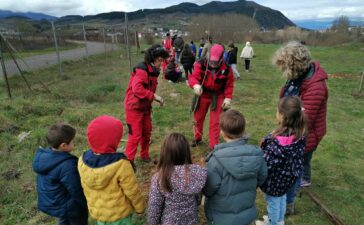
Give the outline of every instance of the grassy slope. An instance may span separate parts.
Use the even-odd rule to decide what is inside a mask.
[[[117,53],[106,58],[102,56],[91,57],[91,67],[87,69],[87,63],[81,61],[64,63],[65,79],[58,78],[56,66],[29,76],[36,90],[31,93],[27,91],[21,79],[13,77],[10,82],[15,91],[13,100],[6,99],[4,83],[0,83],[0,162],[0,190],[0,224],[55,224],[53,219],[37,211],[36,204],[35,178],[31,165],[36,146],[45,144],[43,138],[47,127],[56,121],[67,121],[77,128],[74,154],[79,155],[88,148],[85,133],[88,122],[95,117],[102,114],[109,114],[124,120],[122,101],[128,81],[128,64],[126,60],[120,60]],[[326,205],[341,217],[346,224],[355,225],[361,224],[364,218],[361,213],[364,209],[364,197],[362,193],[364,186],[363,156],[361,152],[364,132],[364,109],[363,98],[352,98],[351,93],[357,89],[360,71],[363,64],[364,53],[359,51],[360,46],[345,46],[347,47],[324,48],[317,47],[311,49],[314,58],[320,61],[329,74],[350,74],[344,78],[333,78],[328,81],[330,91],[327,135],[320,145],[313,159],[313,182],[312,191],[320,197]],[[247,120],[247,130],[251,138],[250,143],[257,144],[262,137],[275,127],[275,110],[279,89],[285,80],[271,64],[270,59],[278,45],[254,45],[257,56],[253,61],[253,73],[243,73],[243,64],[240,60],[238,67],[243,78],[235,84],[233,107],[243,112]],[[189,112],[192,91],[183,83],[173,85],[161,79],[157,92],[165,98],[166,106],[162,108],[155,105],[153,112],[153,143],[151,147],[151,155],[157,159],[159,146],[165,134],[172,131],[178,131],[192,139],[192,122]],[[330,224],[323,213],[304,195],[296,204],[298,214],[287,219],[286,225]],[[142,183],[143,191],[147,193],[149,179],[153,166],[144,165],[137,162],[139,168],[137,174]],[[197,161],[208,151],[206,145],[192,150]],[[30,135],[23,143],[18,143],[16,136],[22,131],[31,131]],[[40,79],[49,85],[53,95],[48,95],[35,80]],[[261,216],[265,211],[265,206],[260,192],[257,202]],[[145,216],[136,216],[134,220],[136,224],[145,224]],[[142,56],[135,56],[134,63]],[[202,215],[201,224],[205,224]],[[91,224],[95,223],[90,218]]]

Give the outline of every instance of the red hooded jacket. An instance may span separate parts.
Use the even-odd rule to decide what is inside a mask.
[[[141,111],[150,110],[154,98],[154,94],[157,88],[159,72],[152,66],[144,63],[140,63],[140,64],[136,66],[131,74],[129,83],[126,92],[126,96],[124,102],[124,107],[128,110],[137,110]]]
[[[211,91],[215,92],[219,94],[224,92],[224,97],[232,99],[233,90],[234,86],[234,76],[231,68],[229,67],[223,62],[221,66],[218,68],[213,76],[211,74],[211,69],[207,69],[206,77],[202,86],[203,86],[204,91],[202,95],[204,95]],[[206,60],[200,60],[194,64],[194,69],[192,73],[189,77],[189,84],[192,89],[195,84],[201,85],[204,77],[207,64]],[[204,66],[200,65],[204,62]]]
[[[305,152],[309,152],[315,150],[326,133],[326,115],[327,111],[328,89],[326,83],[328,76],[324,69],[320,67],[320,63],[314,61],[315,71],[312,77],[304,80],[300,88],[300,92],[299,96],[302,101],[304,105],[304,111],[307,117],[308,121],[308,133],[306,145]],[[280,93],[280,97],[283,97],[284,93],[284,86],[283,86]]]

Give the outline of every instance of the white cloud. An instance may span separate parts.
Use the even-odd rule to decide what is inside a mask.
[[[201,5],[209,2],[212,0],[199,0],[195,1],[189,0],[171,0],[167,1],[145,0],[140,1],[136,0],[0,0],[0,9],[7,10],[26,12],[30,11],[35,12],[39,12],[56,16],[73,15],[92,15],[105,12],[116,11],[125,11],[129,12],[141,9],[162,8],[178,4],[182,2],[192,2]],[[293,20],[319,18],[336,17],[340,15],[345,15],[351,17],[363,17],[364,21],[364,7],[363,0],[348,0],[344,1],[330,0],[302,0],[298,1],[290,0],[254,0],[259,4],[281,11],[284,15]],[[221,0],[224,1],[233,1],[231,0]]]

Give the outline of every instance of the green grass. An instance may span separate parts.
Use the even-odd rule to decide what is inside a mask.
[[[90,57],[90,69],[85,61],[69,62],[63,64],[65,77],[61,78],[57,76],[57,66],[28,75],[33,87],[33,92],[28,91],[23,81],[18,77],[12,77],[9,82],[13,88],[13,99],[9,100],[6,95],[4,82],[0,82],[0,177],[0,224],[8,225],[17,224],[55,224],[54,219],[38,211],[37,207],[35,185],[35,176],[31,166],[34,153],[38,145],[45,145],[44,138],[47,127],[57,121],[67,121],[77,129],[74,154],[78,156],[87,149],[86,131],[87,123],[100,114],[112,115],[124,121],[123,101],[129,77],[129,69],[128,62],[119,58],[120,53],[114,52],[113,55],[102,55]],[[319,61],[329,74],[336,74],[328,80],[329,93],[328,114],[328,128],[326,136],[315,153],[313,159],[313,183],[311,190],[335,213],[348,225],[363,225],[364,197],[364,157],[362,153],[364,132],[364,99],[351,96],[359,86],[359,74],[363,69],[364,52],[359,49],[364,46],[349,45],[330,48],[319,47],[311,48],[312,56]],[[250,74],[243,72],[243,62],[239,61],[238,66],[242,79],[235,83],[233,107],[244,113],[247,121],[247,130],[252,144],[258,144],[261,138],[275,127],[275,110],[281,85],[286,81],[275,67],[271,65],[271,57],[279,45],[253,45],[257,57],[252,61],[253,70]],[[184,83],[172,84],[160,79],[157,93],[164,97],[166,104],[164,108],[154,104],[153,115],[153,129],[151,151],[152,157],[157,158],[161,142],[165,134],[172,131],[179,131],[192,140],[192,119],[189,113],[192,91]],[[297,198],[296,205],[297,214],[286,219],[286,225],[330,225],[329,220],[307,196]],[[148,193],[149,179],[153,171],[153,165],[146,165],[137,161],[138,170],[137,175],[144,193]],[[197,162],[207,151],[207,145],[192,149],[194,158]],[[257,201],[260,217],[266,213],[265,204],[260,192]],[[20,144],[17,140],[17,134],[31,130],[31,135]],[[133,217],[135,224],[145,224],[145,215]],[[49,95],[36,80],[42,80],[53,93]],[[206,224],[202,210],[200,216],[200,224]],[[143,57],[134,55],[133,65]],[[206,132],[208,122],[204,124]],[[205,133],[205,142],[207,142],[207,133]],[[91,218],[89,224],[95,224]]]

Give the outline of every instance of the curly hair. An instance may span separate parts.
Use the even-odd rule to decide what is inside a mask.
[[[311,61],[311,55],[307,47],[299,42],[295,41],[291,41],[284,46],[277,50],[273,58],[273,64],[277,65],[278,67],[288,79],[295,79],[299,77],[305,73],[308,69],[310,65]]]
[[[155,59],[159,58],[157,57],[162,57],[163,59],[167,59],[169,56],[169,54],[167,50],[160,45],[158,44],[154,44],[156,45],[153,45],[145,51],[144,58],[144,62],[147,63],[153,63]]]

